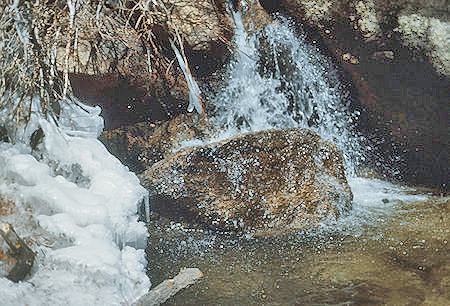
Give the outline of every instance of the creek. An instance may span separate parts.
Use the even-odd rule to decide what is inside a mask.
[[[148,251],[151,282],[157,283],[175,274],[183,267],[199,267],[206,277],[199,283],[183,291],[167,302],[167,305],[311,305],[448,305],[450,301],[449,289],[450,258],[449,235],[449,199],[430,195],[412,195],[413,191],[376,180],[356,179],[350,184],[355,194],[354,209],[350,215],[334,224],[309,232],[293,233],[276,237],[231,237],[197,230],[173,223],[165,226],[157,222],[152,223]]]
[[[216,233],[154,216],[149,226],[150,236],[147,251],[149,262],[148,274],[154,284],[173,276],[183,267],[197,267],[205,273],[203,281],[180,293],[165,304],[170,305],[295,305],[365,305],[369,304],[408,305],[414,304],[443,305],[450,303],[450,291],[449,222],[448,217],[449,199],[423,190],[416,190],[377,179],[357,177],[357,173],[364,167],[366,152],[371,149],[356,131],[353,124],[359,114],[349,112],[350,96],[340,82],[337,71],[315,45],[307,42],[305,35],[292,29],[292,25],[281,17],[259,34],[247,35],[240,14],[234,16],[236,27],[234,41],[236,51],[217,91],[210,96],[215,108],[213,120],[220,131],[220,140],[245,132],[275,128],[300,127],[312,129],[322,137],[336,144],[343,153],[347,178],[354,195],[352,211],[337,221],[325,223],[312,230],[272,236],[232,235]]]

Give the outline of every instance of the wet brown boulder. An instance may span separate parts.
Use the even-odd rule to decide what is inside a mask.
[[[321,220],[338,217],[341,213],[351,208],[352,194],[345,177],[341,153],[334,145],[321,139],[317,134],[305,129],[286,129],[284,130],[271,130],[246,134],[216,143],[183,149],[167,157],[140,175],[142,184],[150,191],[150,202],[153,211],[162,216],[174,219],[179,218],[185,221],[199,223],[218,230],[236,232],[265,232],[273,230],[299,229],[316,224]]]

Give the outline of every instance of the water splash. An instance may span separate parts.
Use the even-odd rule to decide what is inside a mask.
[[[334,66],[313,46],[308,44],[304,35],[295,32],[291,23],[284,18],[278,17],[274,23],[269,25],[259,33],[248,35],[244,28],[241,13],[234,13],[235,27],[234,43],[237,49],[226,74],[218,91],[211,100],[216,109],[214,118],[216,125],[225,130],[226,137],[244,132],[257,131],[274,128],[301,127],[313,130],[323,138],[332,142],[343,152],[345,167],[348,174],[353,175],[360,161],[364,159],[360,145],[359,138],[352,129],[353,123],[357,114],[352,114],[347,110],[350,103],[349,94],[344,90]]]

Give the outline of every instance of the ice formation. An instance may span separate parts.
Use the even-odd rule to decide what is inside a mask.
[[[172,49],[174,50],[177,60],[182,70],[186,80],[189,90],[189,104],[187,110],[191,113],[194,109],[200,114],[204,114],[204,110],[201,101],[201,92],[198,85],[192,76],[188,65],[181,55],[179,51],[173,42],[174,41],[170,41]]]
[[[32,275],[21,283],[15,283],[0,277],[0,299],[2,305],[99,305],[110,305],[129,304],[147,292],[151,284],[146,274],[146,262],[144,250],[148,233],[144,223],[138,221],[138,206],[146,200],[147,192],[139,183],[138,178],[109,153],[97,139],[103,128],[103,119],[99,116],[100,108],[61,102],[61,116],[58,124],[50,120],[45,120],[33,111],[29,124],[16,135],[16,144],[0,143],[0,194],[18,203],[14,214],[0,217],[0,221],[12,223],[18,233],[28,241],[38,256]],[[46,135],[35,153],[23,142],[39,125]],[[3,109],[0,113],[0,123],[8,123],[7,109]]]

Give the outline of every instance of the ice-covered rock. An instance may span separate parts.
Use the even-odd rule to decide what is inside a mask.
[[[15,144],[0,142],[0,194],[4,201],[0,200],[0,223],[10,223],[36,255],[35,263],[25,282],[15,283],[0,276],[0,305],[35,305],[64,304],[68,305],[129,304],[147,292],[151,284],[146,274],[145,248],[148,233],[145,224],[139,221],[138,210],[148,193],[139,183],[138,178],[109,153],[97,139],[103,128],[103,120],[99,115],[100,109],[72,104],[61,101],[61,110],[58,126],[52,120],[45,120],[36,112],[32,112],[29,124],[16,134]],[[39,125],[44,135],[42,142],[33,150],[25,144]],[[8,123],[8,116],[0,116],[0,124]],[[10,267],[0,263],[0,270]],[[3,244],[0,240],[0,247],[4,254]],[[3,257],[0,250],[0,262]]]

